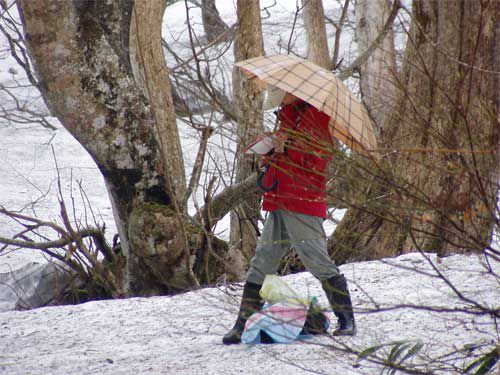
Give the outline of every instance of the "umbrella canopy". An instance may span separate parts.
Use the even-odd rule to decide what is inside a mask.
[[[300,98],[331,117],[329,126],[331,135],[345,144],[352,149],[359,151],[368,151],[377,148],[377,143],[373,125],[365,108],[344,84],[334,74],[311,62],[297,57],[284,55],[274,55],[254,58],[242,61],[235,64],[249,79],[255,79],[263,87],[270,85],[275,86]]]

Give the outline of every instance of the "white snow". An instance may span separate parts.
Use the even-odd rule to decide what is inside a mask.
[[[421,341],[423,346],[417,357],[408,361],[422,364],[423,373],[440,364],[434,359],[453,351],[454,365],[461,367],[465,363],[455,351],[463,349],[468,344],[487,344],[499,339],[489,316],[478,316],[455,312],[433,312],[420,309],[426,306],[436,308],[458,309],[466,307],[442,280],[421,273],[435,274],[424,256],[417,254],[409,254],[393,259],[345,265],[341,267],[349,282],[358,325],[357,337],[334,338],[326,336],[286,345],[242,345],[226,346],[221,343],[222,336],[231,326],[235,317],[240,291],[235,292],[225,287],[209,288],[171,297],[135,298],[131,299],[91,302],[75,306],[48,307],[29,311],[0,313],[0,373],[5,375],[24,374],[39,375],[96,374],[174,374],[178,375],[217,374],[376,374],[381,373],[382,367],[349,353],[362,351],[369,346],[401,340]],[[477,301],[483,301],[493,308],[500,308],[500,291],[498,283],[477,256],[454,255],[437,262],[435,254],[427,256],[461,292]],[[300,292],[318,296],[321,304],[326,307],[327,302],[318,282],[308,272],[286,277],[287,281]],[[401,304],[416,304],[419,308],[396,308]],[[475,352],[466,355],[465,362],[469,363],[473,358]],[[451,374],[455,373],[448,369],[440,373]],[[497,262],[495,272],[500,273],[500,267]]]
[[[57,160],[64,195],[68,208],[72,211],[71,196],[75,197],[75,217],[83,222],[93,223],[93,218],[89,211],[89,205],[93,210],[99,223],[106,223],[108,237],[112,237],[116,231],[112,212],[102,176],[90,156],[66,130],[61,128],[56,131],[49,130],[37,125],[25,128],[18,128],[11,126],[0,127],[0,153],[1,157],[0,170],[0,205],[12,211],[19,211],[46,221],[58,219],[60,215],[57,197],[57,180],[58,172],[55,162]],[[0,215],[1,236],[11,236],[21,228],[3,215]],[[8,260],[25,250],[16,250],[16,255],[12,252],[0,256],[0,272],[6,272],[7,265],[16,268],[19,264]],[[78,186],[79,180],[90,203],[84,207],[84,202]],[[55,159],[51,150],[54,150]],[[33,254],[32,249],[28,254]]]

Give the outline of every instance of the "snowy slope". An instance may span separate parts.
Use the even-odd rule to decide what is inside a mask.
[[[402,305],[460,308],[465,306],[441,279],[425,275],[421,272],[436,274],[421,254],[408,254],[395,259],[344,265],[341,270],[349,278],[359,329],[357,337],[332,339],[326,336],[287,345],[223,346],[220,338],[232,324],[236,311],[235,292],[222,287],[205,289],[171,297],[139,298],[120,300],[92,302],[76,306],[49,307],[29,311],[0,313],[0,371],[3,375],[26,374],[54,375],[81,374],[174,374],[178,375],[233,374],[304,374],[308,373],[333,374],[380,374],[382,367],[345,352],[351,349],[358,352],[369,346],[399,340],[421,340],[423,346],[416,361],[421,364],[420,371],[430,373],[434,366],[441,366],[434,358],[461,349],[468,344],[499,342],[490,318],[454,312],[433,312],[412,308],[378,311],[375,305],[382,309]],[[428,256],[440,270],[466,296],[495,308],[500,308],[500,289],[497,281],[486,269],[481,259],[475,256],[456,255],[445,258],[439,264],[433,254]],[[327,303],[318,283],[309,273],[287,276],[287,281],[301,292],[319,296],[322,306]],[[455,366],[463,367],[462,353],[453,355]],[[465,362],[470,362],[475,352],[466,354]],[[439,373],[452,374],[457,373],[448,369]],[[500,273],[500,265],[496,264],[496,274]]]

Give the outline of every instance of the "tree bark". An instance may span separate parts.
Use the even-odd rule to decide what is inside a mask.
[[[186,183],[184,164],[174,108],[173,104],[172,91],[162,46],[161,32],[163,16],[165,9],[165,3],[161,1],[135,1],[130,24],[129,49],[134,78],[147,98],[155,120],[156,136],[168,177],[169,195],[176,198],[177,203],[184,212],[186,208],[183,205]]]
[[[263,132],[262,101],[262,90],[253,81],[245,79],[239,71],[235,70],[233,76],[233,94],[235,103],[238,110],[237,151],[235,182],[239,183],[255,172],[255,161],[242,152],[250,141]],[[263,55],[263,43],[260,14],[259,0],[237,0],[237,9],[238,28],[236,34],[234,49],[235,61],[239,61]],[[254,194],[243,203],[237,206],[231,214],[231,246],[241,251],[244,256],[248,261],[253,255],[257,241],[257,221],[260,216],[260,194]]]
[[[379,162],[373,162],[365,171],[365,182],[359,184],[366,194],[365,201],[352,202],[355,207],[349,210],[335,232],[330,245],[330,253],[339,262],[386,257],[417,250],[436,252],[441,255],[453,252],[480,251],[490,244],[495,219],[499,174],[499,108],[498,95],[500,88],[498,31],[500,3],[496,1],[479,2],[458,0],[450,1],[423,0],[413,2],[413,19],[402,74],[398,81],[398,106],[383,125],[381,144],[388,150]]]
[[[51,111],[90,154],[102,172],[110,197],[124,255],[128,258],[124,284],[124,293],[131,295],[153,295],[188,289],[198,283],[192,269],[203,244],[204,232],[188,223],[182,203],[186,189],[182,155],[173,108],[169,80],[161,45],[161,25],[164,8],[164,0],[139,1],[125,0],[119,2],[46,0],[40,1],[20,0],[18,4],[29,48],[44,99]],[[220,272],[219,265],[212,265],[213,272]]]
[[[225,23],[220,16],[215,3],[215,0],[201,0],[202,16],[202,20],[205,33],[208,42],[211,43],[217,40],[219,36],[228,30],[228,26]],[[228,38],[222,38],[221,42]]]
[[[396,91],[394,83],[394,76],[397,72],[395,60],[394,33],[391,29],[379,46],[374,50],[366,62],[360,67],[360,88],[362,93],[363,101],[376,124],[384,124],[387,117],[394,109],[395,102],[394,102]],[[388,0],[361,0],[356,3],[356,36],[359,51],[366,51],[382,30],[391,8]]]
[[[322,0],[302,0],[303,8],[302,12],[307,39],[307,59],[328,70],[331,64],[329,54],[324,13],[323,2]]]

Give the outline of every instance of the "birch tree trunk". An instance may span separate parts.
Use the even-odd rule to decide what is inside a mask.
[[[51,112],[91,155],[102,173],[109,193],[124,255],[127,262],[122,294],[135,295],[152,295],[187,289],[198,284],[192,268],[204,241],[202,232],[187,222],[183,204],[186,187],[182,155],[172,102],[171,91],[161,45],[161,26],[164,7],[164,0],[107,2],[93,1],[19,0],[18,4],[29,48],[44,99]]]
[[[263,132],[262,103],[262,90],[253,81],[243,78],[238,70],[233,73],[233,93],[235,106],[238,110],[236,177],[236,183],[243,181],[255,171],[255,161],[242,152],[250,141]],[[236,34],[234,49],[235,61],[239,61],[264,55],[259,0],[237,0],[237,9],[238,28]],[[231,215],[231,247],[240,250],[247,261],[253,256],[257,240],[257,220],[260,216],[260,194],[254,194],[244,203],[236,207]]]
[[[499,175],[500,109],[499,102],[500,82],[499,41],[500,3],[496,1],[451,1],[422,0],[413,2],[413,18],[402,75],[398,82],[398,105],[384,123],[381,144],[389,150],[378,163],[373,163],[368,170],[374,173],[367,184],[361,184],[367,193],[365,202],[355,202],[356,208],[349,209],[335,232],[330,245],[331,254],[340,263],[351,260],[380,258],[417,250],[432,251],[442,255],[452,252],[481,251],[490,243],[495,222]]]

